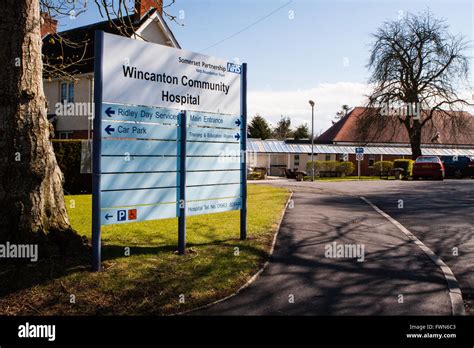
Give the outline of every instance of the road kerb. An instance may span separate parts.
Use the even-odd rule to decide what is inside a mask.
[[[383,211],[366,198],[362,196],[359,197],[372,207],[377,212],[388,220],[400,230],[424,252],[436,266],[440,268],[446,280],[452,309],[452,315],[465,315],[464,300],[463,302],[462,293],[459,284],[452,271],[439,256],[438,256],[411,232],[400,223],[389,215]]]
[[[272,254],[273,254],[277,239],[283,219],[286,214],[288,206],[292,199],[293,193],[290,189],[290,195],[285,205],[285,208],[281,216],[277,226],[276,231],[274,235],[272,243],[267,259],[261,268],[243,285],[239,289],[233,293],[225,297],[215,301],[199,307],[190,309],[185,311],[174,314],[175,315],[184,315],[200,310],[204,309],[225,301],[237,295],[243,290],[252,284],[267,267],[271,259]]]

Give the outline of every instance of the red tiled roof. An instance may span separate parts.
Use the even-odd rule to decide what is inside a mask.
[[[362,118],[364,113],[371,110],[364,107],[356,107],[340,120],[328,129],[315,140],[319,143],[339,143],[343,142],[358,143],[394,143],[409,144],[409,140],[408,133],[404,125],[395,117],[389,117],[386,122],[382,130],[373,129],[364,140],[358,130],[358,122]],[[422,130],[422,144],[441,144],[474,145],[474,118],[469,112],[449,112],[453,116],[448,116],[444,113],[436,110],[432,120],[426,123]],[[449,122],[457,117],[461,117],[465,118],[469,126],[464,129],[462,133],[453,134],[452,127],[449,126]]]

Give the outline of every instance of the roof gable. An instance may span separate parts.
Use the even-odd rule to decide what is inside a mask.
[[[389,117],[383,129],[370,131],[367,139],[361,139],[361,135],[358,132],[358,122],[369,109],[362,107],[356,107],[349,113],[323,133],[315,140],[319,143],[388,143],[409,144],[409,139],[408,134],[404,125],[395,117]],[[474,117],[467,112],[449,112],[453,116],[448,117],[440,111],[436,111],[432,120],[425,125],[422,130],[422,144],[461,144],[470,145],[474,144],[474,133],[467,131],[461,134],[452,134],[449,123],[456,117],[465,117],[470,129],[474,131]]]
[[[151,9],[138,21],[134,19],[134,15],[127,16],[120,19],[117,18],[84,26],[61,32],[58,34],[50,34],[44,37],[42,50],[43,56],[43,62],[45,63],[44,78],[55,77],[55,72],[59,69],[68,74],[73,75],[93,72],[94,66],[94,43],[95,31],[100,30],[109,33],[129,37],[134,36],[134,31],[138,34],[142,33],[148,27],[153,26],[157,26],[162,33],[166,44],[172,47],[181,48],[164,20],[155,8]],[[128,24],[123,26],[122,21]],[[152,37],[145,37],[146,40]],[[163,44],[160,41],[155,43]]]

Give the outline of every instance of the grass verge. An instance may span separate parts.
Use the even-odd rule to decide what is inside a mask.
[[[90,273],[90,258],[52,258],[33,263],[0,268],[0,315],[160,315],[172,314],[200,306],[230,294],[244,284],[265,261],[278,223],[289,195],[285,189],[259,185],[248,185],[248,241],[239,241],[239,211],[196,216],[187,219],[187,246],[190,252],[184,256],[175,254],[177,242],[177,219],[171,219],[105,226],[102,233],[104,272]],[[72,225],[79,233],[91,238],[91,195],[79,195],[65,197]]]

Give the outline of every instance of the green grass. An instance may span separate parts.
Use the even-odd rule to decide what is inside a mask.
[[[278,223],[289,195],[288,190],[260,185],[248,185],[248,241],[239,241],[239,211],[188,217],[187,222],[187,246],[190,252],[185,255],[177,255],[177,219],[172,219],[105,226],[102,232],[104,271],[99,273],[89,272],[90,260],[70,260],[66,262],[50,259],[14,272],[4,282],[4,289],[14,283],[17,288],[6,292],[0,299],[0,314],[81,315],[120,315],[171,314],[199,306],[230,294],[244,284],[265,261]],[[81,234],[91,238],[91,195],[65,197],[72,226]],[[125,256],[126,248],[130,248],[130,256]],[[75,303],[70,303],[71,295],[75,295]]]

